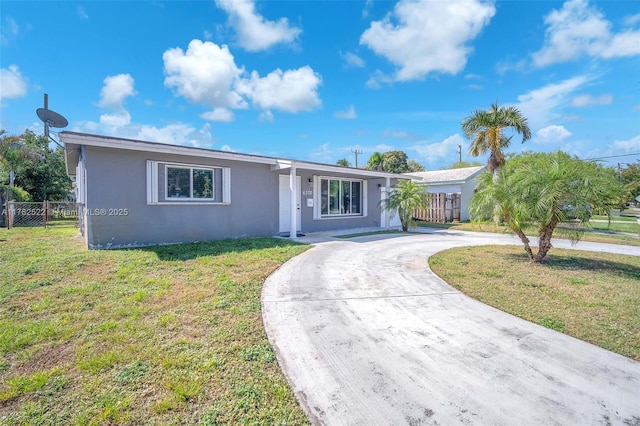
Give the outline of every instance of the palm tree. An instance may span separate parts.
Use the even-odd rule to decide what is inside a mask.
[[[368,160],[367,164],[366,169],[379,171],[383,171],[384,161],[384,156],[382,153],[378,152],[374,152],[370,157]]]
[[[552,247],[551,238],[558,225],[563,225],[559,230],[573,241],[579,241],[590,219],[592,210],[600,210],[607,211],[616,204],[622,193],[622,187],[617,180],[614,171],[603,167],[594,162],[582,161],[563,152],[553,153],[530,153],[514,156],[500,171],[500,178],[495,180],[490,172],[481,175],[477,190],[472,199],[470,206],[470,212],[473,219],[482,221],[497,213],[511,230],[516,233],[521,240],[531,263],[540,263]],[[535,229],[538,237],[538,250],[534,253],[524,230],[528,227]]]
[[[351,167],[351,163],[345,158],[341,158],[343,159],[339,159],[336,163],[338,166],[345,167]]]
[[[409,224],[413,221],[413,211],[424,206],[427,200],[426,187],[418,184],[411,180],[402,180],[397,183],[387,198],[380,201],[382,207],[390,212],[391,218],[397,213],[400,219],[403,232],[408,231]]]
[[[489,171],[493,172],[494,179],[498,179],[500,167],[505,163],[503,149],[509,146],[513,135],[508,137],[504,135],[504,128],[511,128],[523,137],[522,143],[531,138],[531,132],[526,119],[516,107],[499,107],[497,103],[492,104],[490,110],[476,110],[462,122],[462,130],[467,138],[472,138],[470,149],[470,154],[475,157],[490,151],[490,157],[487,164]]]

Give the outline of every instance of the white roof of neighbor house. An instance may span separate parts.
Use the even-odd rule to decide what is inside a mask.
[[[472,167],[432,171],[405,173],[420,179],[424,182],[432,184],[442,184],[463,183],[472,178],[484,170],[486,166],[478,166]]]

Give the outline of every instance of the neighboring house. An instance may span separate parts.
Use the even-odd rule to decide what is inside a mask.
[[[81,229],[88,248],[114,248],[244,237],[275,236],[296,236],[300,233],[373,227],[386,228],[393,226],[389,213],[380,207],[380,201],[399,179],[410,179],[410,176],[301,161],[126,139],[64,131],[58,134],[65,145],[67,173],[75,180],[76,199],[81,208]]]
[[[429,193],[447,193],[460,194],[460,221],[469,221],[469,204],[473,195],[477,183],[475,178],[485,170],[485,166],[473,167],[433,171],[406,173],[415,179],[426,184]]]

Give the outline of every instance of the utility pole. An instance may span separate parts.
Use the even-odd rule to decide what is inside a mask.
[[[623,182],[622,181],[622,178],[621,163],[618,162],[617,166],[618,170],[618,175],[619,183]]]
[[[461,144],[458,144],[458,148],[459,162],[460,164],[462,161],[462,155]]]
[[[355,168],[358,168],[358,155],[363,153],[363,151],[362,150],[354,149],[356,150],[352,149],[351,148],[351,152],[355,154]]]

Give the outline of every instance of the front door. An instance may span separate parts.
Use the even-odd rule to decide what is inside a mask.
[[[291,202],[290,189],[290,179],[289,175],[279,175],[279,232],[284,233],[289,233],[291,224],[291,207],[290,200]],[[296,195],[297,209],[297,230],[301,231],[301,177],[297,175],[297,191]]]

